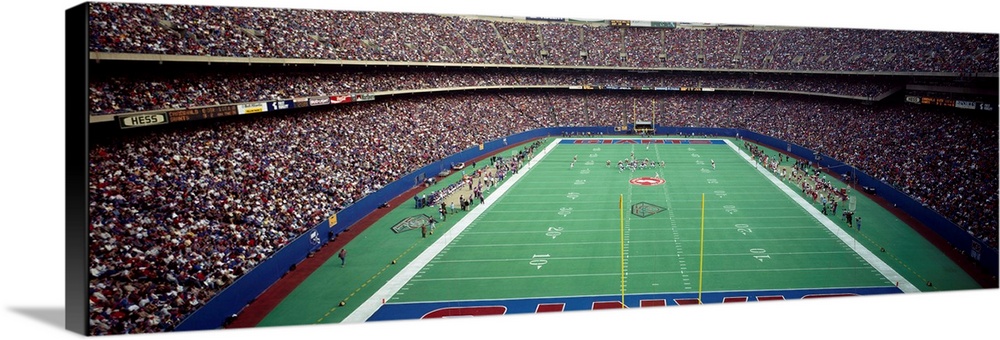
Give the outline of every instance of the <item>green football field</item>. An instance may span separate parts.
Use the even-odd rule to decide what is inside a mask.
[[[969,275],[897,217],[862,195],[856,195],[855,212],[865,220],[862,229],[849,228],[838,212],[824,215],[812,198],[803,196],[797,187],[754,165],[739,139],[568,139],[548,138],[524,168],[489,191],[485,201],[438,224],[434,234],[422,239],[419,229],[396,233],[390,228],[402,219],[423,214],[438,218],[434,208],[416,209],[411,203],[396,208],[349,243],[346,266],[334,257],[314,272],[257,325],[264,326],[428,318],[461,315],[481,315],[660,306],[836,296],[926,292],[982,288]],[[638,158],[666,165],[620,172],[617,163],[634,155]],[[426,189],[429,193],[459,179],[453,175]]]

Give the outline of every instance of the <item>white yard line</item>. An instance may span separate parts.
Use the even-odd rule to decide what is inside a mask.
[[[794,192],[786,185],[763,166],[756,166],[756,170],[762,174],[813,217],[841,240],[846,245],[850,246],[854,251],[891,282],[897,282],[900,290],[906,293],[917,293],[921,291],[908,281],[887,264],[866,248],[862,246],[858,246],[856,240],[848,233],[842,229],[826,216],[805,200]],[[725,139],[724,141],[747,162],[753,164],[751,157],[745,153],[729,140]]]
[[[387,301],[394,295],[448,245],[487,209],[529,171],[563,139],[557,138],[533,158],[515,174],[511,176],[491,194],[485,198],[483,203],[475,207],[452,227],[419,255],[342,321],[344,323],[365,321],[378,310],[383,300]]]

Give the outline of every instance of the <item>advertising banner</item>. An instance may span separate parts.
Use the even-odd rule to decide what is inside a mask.
[[[356,94],[354,97],[354,101],[371,101],[375,99],[375,96],[372,94]]]
[[[301,97],[303,98],[296,98],[292,101],[294,101],[294,107],[296,108],[300,108],[309,106],[309,99],[307,98]]]
[[[309,106],[316,106],[327,105],[331,104],[331,100],[330,97],[312,97],[314,98],[309,98],[308,101]]]
[[[567,20],[564,18],[552,17],[525,17],[526,20],[538,21],[559,22],[563,22]]]
[[[972,101],[968,101],[956,100],[955,103],[955,107],[965,109],[976,109],[977,105],[976,106],[977,103]]]
[[[147,126],[167,124],[169,121],[167,113],[152,113],[148,114],[139,114],[116,117],[119,123],[121,129],[133,128]]]
[[[333,96],[329,97],[330,103],[333,104],[337,104],[348,103],[352,102],[352,96],[350,95],[343,95],[339,96]]]
[[[239,115],[247,114],[251,114],[264,112],[268,111],[268,106],[263,102],[258,102],[260,103],[242,104],[237,105],[237,110]]]
[[[273,111],[289,109],[294,107],[294,102],[291,100],[284,100],[282,101],[273,101],[267,103],[267,111]]]

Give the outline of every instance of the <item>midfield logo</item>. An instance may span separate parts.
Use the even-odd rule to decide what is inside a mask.
[[[652,186],[664,184],[666,182],[662,178],[652,177],[641,177],[637,178],[633,178],[628,182],[634,185],[647,186]]]

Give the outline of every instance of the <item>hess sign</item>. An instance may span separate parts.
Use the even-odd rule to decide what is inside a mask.
[[[166,124],[168,123],[167,113],[154,113],[152,114],[141,114],[125,116],[119,116],[118,120],[121,129],[133,128],[147,126]]]

